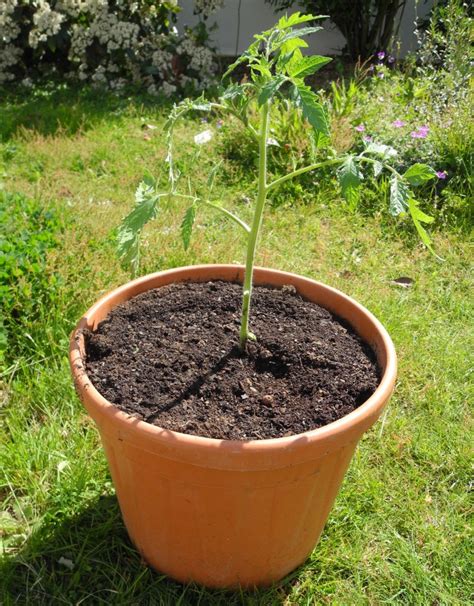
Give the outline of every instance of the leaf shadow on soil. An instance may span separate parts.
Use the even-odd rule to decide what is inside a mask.
[[[237,591],[209,590],[194,584],[184,585],[173,581],[149,568],[144,562],[129,540],[115,495],[101,497],[90,503],[76,515],[59,520],[52,514],[32,534],[23,549],[13,557],[0,561],[0,602],[6,606],[16,604],[53,606],[57,604],[102,604],[127,605],[133,604],[168,605],[187,605],[208,604],[213,606],[246,604],[271,605],[283,604],[304,567],[298,569],[272,588],[253,591]]]

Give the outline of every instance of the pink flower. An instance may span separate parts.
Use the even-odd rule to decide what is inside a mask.
[[[392,126],[396,128],[401,128],[405,126],[407,124],[403,121],[398,119],[392,122]]]
[[[445,180],[447,177],[447,172],[445,171],[438,171],[437,170],[436,175],[438,178],[438,179]]]
[[[369,135],[365,135],[363,138],[363,141],[367,143],[372,141],[373,137]]]
[[[412,138],[425,139],[427,136],[429,132],[429,127],[425,125],[420,127],[415,131],[412,131],[410,134]]]
[[[364,124],[360,124],[355,127],[356,132],[357,131],[360,132],[364,132],[365,130],[365,126]]]

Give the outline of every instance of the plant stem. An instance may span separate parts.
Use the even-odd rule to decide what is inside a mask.
[[[344,160],[344,158],[337,158],[316,163],[296,170],[284,176],[277,179],[271,183],[267,187],[267,191],[268,191],[278,186],[286,181],[305,173],[322,167],[329,166],[336,164],[341,164]]]
[[[358,157],[359,161],[368,163],[372,164],[376,164],[377,162],[381,162],[380,160],[376,160],[372,158],[369,158],[365,156],[359,155]],[[403,178],[398,171],[389,165],[382,162],[383,166],[390,172],[394,175],[401,179]]]
[[[268,189],[266,181],[267,175],[267,146],[269,115],[269,105],[268,102],[262,105],[260,116],[259,151],[258,180],[258,188],[256,204],[252,225],[248,240],[245,271],[243,289],[241,322],[240,335],[240,347],[244,352],[248,339],[255,339],[255,337],[249,330],[249,317],[252,289],[256,245],[262,221],[262,217]]]
[[[209,207],[219,211],[238,225],[247,233],[250,233],[250,227],[242,220],[234,214],[226,209],[222,207],[207,200],[197,198],[197,201]]]

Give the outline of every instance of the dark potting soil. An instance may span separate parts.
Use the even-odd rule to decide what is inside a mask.
[[[295,434],[323,426],[349,413],[365,401],[376,390],[380,375],[372,350],[344,323],[316,304],[303,300],[291,286],[278,289],[255,287],[252,301],[251,329],[258,337],[258,342],[249,342],[245,355],[240,352],[238,345],[242,286],[225,282],[174,284],[144,293],[115,308],[94,333],[86,332],[86,368],[91,381],[102,395],[126,413],[164,428],[194,435],[236,440],[274,438]]]

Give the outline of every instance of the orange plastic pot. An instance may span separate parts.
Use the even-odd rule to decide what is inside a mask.
[[[240,441],[219,440],[182,434],[150,425],[124,413],[102,397],[89,380],[84,367],[84,342],[80,329],[94,329],[116,305],[142,292],[174,282],[220,280],[243,282],[243,267],[231,265],[207,265],[174,269],[139,278],[107,294],[86,312],[71,337],[70,362],[77,392],[99,429],[125,524],[133,542],[146,561],[158,570],[181,582],[194,581],[210,587],[243,587],[264,586],[280,579],[304,561],[317,543],[359,439],[376,421],[392,393],[396,376],[396,355],[392,341],[383,327],[366,309],[339,291],[312,280],[289,273],[261,268],[255,269],[255,283],[279,286],[291,283],[303,297],[321,305],[348,321],[359,335],[374,348],[384,376],[374,394],[352,413],[324,427],[293,436],[275,439]]]

